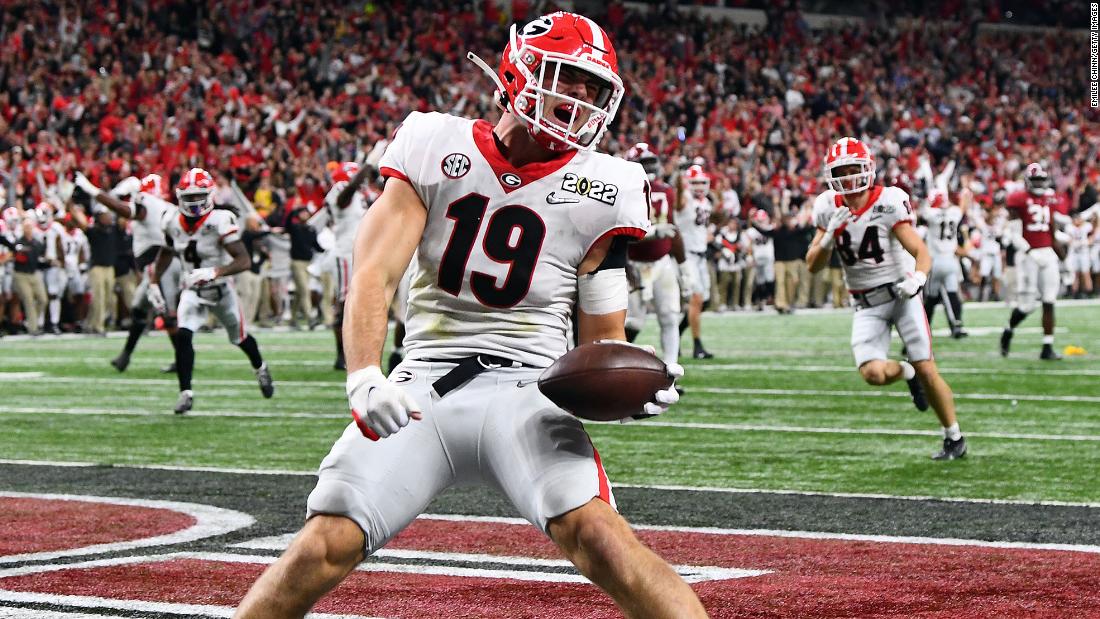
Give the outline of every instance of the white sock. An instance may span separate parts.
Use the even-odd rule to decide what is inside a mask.
[[[943,427],[943,433],[944,437],[953,441],[959,440],[962,436],[958,423],[957,422],[949,427]]]
[[[1052,335],[1044,335],[1042,339],[1042,343],[1045,345],[1053,345],[1054,341],[1054,336]]]
[[[48,306],[50,319],[51,324],[57,327],[59,322],[61,309],[61,299],[56,298],[49,300]]]
[[[914,378],[916,374],[915,369],[909,362],[905,361],[899,361],[899,365],[901,366],[904,379],[908,381]]]
[[[677,326],[675,325],[670,328],[666,328],[662,327],[660,332],[662,353],[663,359],[666,364],[671,363],[677,363],[679,354],[680,336]]]

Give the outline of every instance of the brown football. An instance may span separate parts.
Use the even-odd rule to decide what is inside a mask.
[[[665,363],[644,349],[624,343],[605,342],[585,344],[571,350],[544,371],[538,382],[539,389],[546,397],[565,410],[581,418],[596,421],[616,421],[640,413],[645,403],[651,400],[656,391],[670,388],[673,380],[668,374]]]

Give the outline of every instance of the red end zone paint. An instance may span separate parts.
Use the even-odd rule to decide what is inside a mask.
[[[173,533],[193,526],[197,520],[191,516],[174,510],[93,502],[31,498],[0,497],[0,513],[3,517],[0,527],[0,556],[71,549],[94,545],[140,539]]]
[[[694,586],[713,617],[867,617],[871,616],[972,617],[1037,617],[1100,616],[1100,554],[1094,553],[710,534],[693,532],[642,531],[638,536],[672,563],[773,570],[771,574],[751,578],[704,582]],[[620,615],[606,596],[590,585],[509,581],[491,578],[356,572],[317,606],[316,611],[395,617],[616,617]],[[234,605],[263,569],[263,565],[184,559],[145,564],[66,570],[0,579],[0,588],[12,591],[98,596],[164,602]],[[527,525],[419,520],[389,546],[395,548],[559,558],[557,551],[540,532]]]

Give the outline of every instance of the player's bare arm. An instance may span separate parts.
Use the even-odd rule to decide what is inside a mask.
[[[347,208],[350,204],[355,194],[366,181],[368,177],[372,172],[371,166],[363,165],[338,194],[336,200],[336,204],[338,208],[343,209]]]
[[[150,284],[159,285],[160,279],[167,270],[175,256],[174,250],[166,246],[161,246],[158,251],[152,275],[150,279]]]
[[[816,273],[827,267],[832,251],[832,246],[827,247],[822,247],[822,241],[825,237],[826,231],[818,228],[806,256],[806,261],[808,265],[808,270],[812,273]]]
[[[78,172],[74,179],[75,184],[85,192],[92,196],[96,202],[106,207],[119,216],[141,221],[145,216],[145,209],[138,202],[125,201],[110,192],[105,192],[94,185],[83,174]],[[133,178],[134,183],[129,183],[130,187],[125,189],[141,190],[141,180]],[[120,185],[126,184],[130,179],[126,179]]]
[[[225,245],[225,249],[229,253],[233,260],[229,263],[220,267],[215,267],[215,276],[218,278],[236,274],[251,268],[251,257],[245,248],[243,242],[239,240]]]
[[[344,342],[346,362],[349,373],[371,366],[379,366],[387,329],[387,312],[399,282],[407,267],[423,233],[428,211],[409,182],[392,178],[387,181],[382,196],[367,212],[359,227],[354,248],[354,264],[345,311]]]
[[[916,259],[916,270],[927,276],[931,268],[931,255],[926,245],[911,225],[905,224],[896,226],[893,230],[893,233],[904,249]]]

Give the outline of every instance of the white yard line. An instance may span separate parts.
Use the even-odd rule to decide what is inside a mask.
[[[700,387],[692,388],[692,392],[741,395],[806,396],[816,398],[823,396],[864,397],[886,397],[910,399],[910,394],[904,391],[858,390],[832,390],[741,388]],[[1008,401],[1069,402],[1100,403],[1100,396],[1058,395],[1060,396],[1024,394],[968,393],[954,393],[956,399]]]
[[[857,373],[857,369],[852,365],[768,364],[735,363],[729,364],[714,364],[705,363],[691,366],[688,372],[745,371],[801,372],[818,373]],[[1046,375],[1081,376],[1100,376],[1100,369],[1046,369],[1039,370],[1023,368],[967,368],[945,367],[941,365],[938,370],[944,375],[961,374],[970,374],[994,377],[1000,375],[1024,375],[1033,376],[1037,374]]]
[[[649,421],[635,426],[640,428],[648,426],[729,431],[745,431],[822,434],[853,434],[899,436],[931,436],[942,437],[941,431],[931,430],[914,430],[883,428],[850,428],[789,426],[754,424],[733,424]],[[1016,440],[1062,441],[1081,442],[1100,442],[1100,435],[1062,435],[986,432],[967,432],[967,437],[978,438],[990,438]]]
[[[0,590],[0,601],[11,603],[64,605],[76,608],[90,608],[127,611],[139,611],[152,612],[168,616],[175,615],[190,617],[231,617],[235,611],[234,607],[210,605],[155,602],[142,600],[126,600],[87,596],[65,595],[50,593],[31,593]],[[345,615],[321,613],[306,614],[307,619],[372,619],[361,615]],[[12,615],[16,617],[44,617],[36,610],[27,615]],[[103,614],[95,614],[94,617],[103,618]],[[2,608],[0,613],[6,612],[9,608]],[[76,615],[76,617],[87,617],[91,615]],[[8,615],[0,614],[0,618]]]

